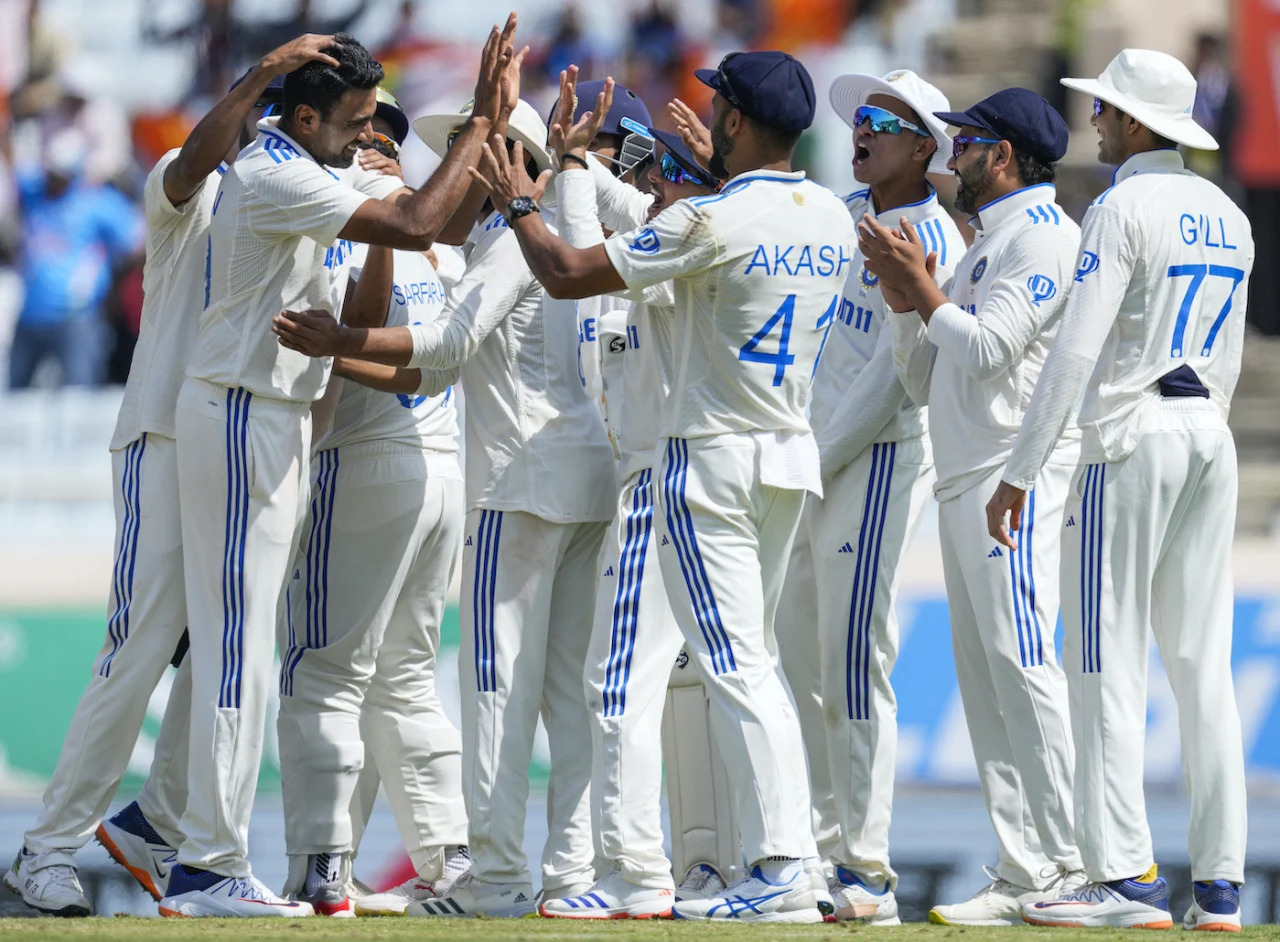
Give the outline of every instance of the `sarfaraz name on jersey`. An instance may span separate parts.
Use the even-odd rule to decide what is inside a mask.
[[[770,245],[758,244],[744,272],[746,276],[758,271],[769,277],[782,275],[795,276],[803,273],[813,276],[842,276],[844,268],[853,259],[846,253],[844,245],[822,245],[815,247],[808,245]]]

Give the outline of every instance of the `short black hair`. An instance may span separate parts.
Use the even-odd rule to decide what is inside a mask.
[[[1013,153],[1017,165],[1019,178],[1025,186],[1032,186],[1047,183],[1053,183],[1056,178],[1056,163],[1047,162],[1036,156],[1014,148]]]
[[[743,112],[743,116],[750,122],[754,129],[758,138],[768,147],[776,152],[790,154],[794,151],[803,133],[803,130],[792,131],[780,129],[758,120]]]
[[[1179,147],[1178,143],[1170,139],[1157,134],[1155,131],[1148,128],[1153,138],[1155,145],[1158,149],[1176,149]]]
[[[334,35],[335,44],[324,49],[326,53],[338,60],[339,64],[336,68],[317,61],[310,62],[285,76],[282,114],[292,117],[298,105],[305,104],[315,109],[326,120],[341,97],[350,89],[366,90],[376,88],[384,78],[384,68],[356,38],[345,32]]]

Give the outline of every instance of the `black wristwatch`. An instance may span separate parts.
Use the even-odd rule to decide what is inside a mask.
[[[519,196],[510,201],[507,206],[505,213],[508,223],[514,222],[515,220],[540,210],[535,200],[527,196]]]

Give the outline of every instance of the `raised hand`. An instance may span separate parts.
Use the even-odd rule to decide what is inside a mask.
[[[496,135],[482,146],[482,170],[469,167],[469,172],[475,182],[487,192],[494,207],[504,214],[509,203],[517,197],[526,196],[536,199],[541,195],[538,183],[544,188],[549,175],[544,173],[537,182],[530,178],[525,168],[525,158],[522,143],[516,142],[513,146],[512,156],[508,158],[505,141]]]
[[[492,28],[482,52],[480,67],[474,94],[473,115],[494,122],[498,120],[505,103],[505,84],[509,90],[511,78],[507,70],[515,54],[513,44],[517,21],[516,12],[511,12],[501,33],[496,26]]]
[[[576,65],[570,65],[566,70],[562,70],[559,77],[560,87],[559,96],[551,118],[551,123],[548,130],[548,145],[559,161],[565,154],[565,133],[573,125],[573,115],[577,104],[576,87],[579,70]]]
[[[530,47],[526,45],[513,55],[507,63],[501,82],[503,100],[502,109],[499,115],[499,121],[505,123],[520,101],[521,81],[521,67]]]
[[[286,74],[297,70],[311,61],[319,61],[334,68],[339,66],[339,61],[324,51],[337,44],[333,35],[305,34],[265,54],[260,63],[260,68],[273,74]]]
[[[701,121],[694,110],[677,97],[668,104],[668,112],[682,140],[690,149],[701,166],[709,167],[714,150],[710,131]]]
[[[565,152],[574,153],[583,157],[590,144],[598,134],[612,106],[615,84],[612,78],[608,76],[591,109],[583,113],[576,123],[572,123],[564,133],[565,141]]]

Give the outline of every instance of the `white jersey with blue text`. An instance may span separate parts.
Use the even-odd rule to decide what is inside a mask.
[[[324,309],[339,317],[346,286],[346,267],[355,243],[337,237],[360,205],[369,198],[384,198],[404,186],[397,177],[367,172],[356,163],[344,168],[325,167],[277,127],[277,117],[261,120],[257,138],[225,173],[213,209],[206,251],[204,311],[188,371],[190,376],[234,388],[242,387],[259,397],[312,402],[322,395],[331,368],[330,358],[312,358],[280,346],[271,330],[271,320],[283,310]]]
[[[1083,387],[1079,423],[1084,433],[1082,459],[1086,464],[1127,458],[1155,419],[1160,398],[1159,378],[1181,367],[1191,367],[1225,422],[1240,371],[1249,279],[1255,257],[1249,218],[1213,183],[1187,170],[1177,150],[1160,150],[1134,155],[1115,171],[1115,185],[1099,196],[1085,215],[1078,266],[1061,330],[1003,479],[1024,488],[1044,462]]]
[[[391,441],[418,446],[434,452],[458,453],[458,423],[452,387],[436,396],[385,393],[348,380],[341,389],[330,430],[314,447],[318,451],[372,441]],[[431,322],[442,316],[445,302],[444,287],[427,257],[421,252],[395,250],[393,258],[393,283],[385,327],[400,327]],[[357,244],[350,265],[350,279],[358,282],[364,267],[369,247]]]
[[[207,232],[225,163],[207,177],[196,192],[180,206],[173,206],[164,190],[164,174],[181,152],[176,148],[166,153],[147,177],[144,188],[144,207],[147,229],[140,331],[110,448],[116,451],[148,432],[174,438],[174,412],[179,391],[185,377],[188,358],[194,346],[200,314],[204,306],[204,280]]]
[[[629,288],[645,288],[674,278],[676,360],[671,391],[663,410],[659,433],[664,437],[689,438],[736,432],[766,431],[809,434],[808,412],[811,376],[824,338],[837,308],[856,242],[853,222],[839,197],[807,179],[803,172],[757,171],[735,177],[717,195],[677,201],[644,227],[611,237],[604,243],[609,259]]]
[[[1050,183],[1022,188],[981,207],[971,221],[977,235],[944,290],[951,301],[935,310],[926,330],[917,316],[895,316],[894,359],[909,394],[930,406],[930,429],[937,475],[936,497],[941,502],[958,496],[1007,460],[1057,329],[1072,280],[1079,243],[1079,228],[1056,202],[1056,190]],[[1079,430],[1064,438],[1059,448],[1076,448]]]

